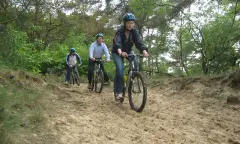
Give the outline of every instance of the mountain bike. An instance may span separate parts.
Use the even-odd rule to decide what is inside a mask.
[[[145,56],[138,54],[129,54],[128,57],[129,62],[127,66],[124,67],[124,79],[122,87],[123,85],[123,90],[122,95],[123,93],[123,98],[119,100],[115,97],[118,95],[114,94],[114,96],[116,101],[120,101],[120,103],[123,103],[125,98],[126,92],[126,91],[128,92],[129,102],[132,109],[137,112],[141,112],[144,108],[147,100],[147,88],[144,79],[142,75],[139,71],[138,66],[139,68],[138,64],[135,64],[134,61],[138,61],[139,58]],[[114,78],[114,86],[116,82],[116,81]]]
[[[79,73],[77,67],[77,65],[75,65],[71,68],[70,77],[70,84],[75,85],[73,84],[77,84],[79,87],[80,83],[80,78]]]
[[[101,59],[95,59],[95,63],[98,63],[95,66],[92,79],[91,84],[91,89],[90,89],[91,91],[95,90],[96,93],[101,93],[103,88],[104,80],[104,74],[102,69],[101,68],[101,64],[105,62]]]

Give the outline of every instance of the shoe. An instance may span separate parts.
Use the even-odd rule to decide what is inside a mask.
[[[65,84],[69,84],[68,81],[65,81]]]
[[[123,97],[122,93],[118,94],[117,93],[116,99],[119,100],[123,99]]]
[[[88,89],[91,89],[92,88],[91,84],[88,84]]]

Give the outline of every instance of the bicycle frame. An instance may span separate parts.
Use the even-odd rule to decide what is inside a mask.
[[[132,78],[134,77],[134,72],[138,72],[139,71],[137,67],[136,69],[135,62],[136,55],[137,56],[141,57],[143,55],[139,55],[131,54],[129,55],[128,56],[128,57],[132,57],[132,58],[131,62],[129,59],[129,66],[125,66],[128,67],[129,67],[128,72],[128,77],[125,88],[126,92],[128,92],[128,91],[129,84],[132,80],[134,84],[134,82]],[[138,88],[141,92],[139,82],[139,80],[138,83]],[[134,89],[133,90],[134,92]]]
[[[101,59],[96,59],[96,61],[95,61],[97,65],[95,65],[95,67],[94,71],[97,72],[100,70],[103,70],[101,68],[101,64],[105,62]]]
[[[72,66],[71,71],[71,76],[74,76],[72,75],[78,74],[78,72],[77,65],[73,65],[75,66]]]
[[[128,96],[129,100],[129,103],[132,109],[137,112],[141,112],[144,108],[146,103],[147,97],[147,90],[146,85],[144,81],[144,79],[142,75],[139,71],[138,66],[138,57],[144,57],[141,55],[137,55],[129,54],[127,59],[128,61],[128,65],[124,67],[124,73],[128,72],[127,75],[128,75],[127,82],[125,78],[122,79],[124,79],[122,87],[123,89],[123,96],[122,98],[118,98],[116,94],[114,93],[115,100],[121,102],[119,103],[123,103],[124,101],[124,97],[127,96]],[[134,98],[136,98],[138,99],[137,103],[138,102],[136,106],[135,103]],[[139,99],[141,96],[141,102],[139,106]],[[142,92],[142,96],[138,95]],[[113,83],[116,84],[116,81]],[[115,87],[116,85],[115,84],[114,86]],[[136,84],[138,85],[135,85]],[[115,90],[114,91],[115,93]]]
[[[80,78],[78,70],[77,65],[75,65],[71,67],[70,74],[70,81],[72,84],[76,84],[75,83],[76,78],[79,80]],[[76,83],[79,85],[79,81]]]
[[[77,70],[77,65],[74,65],[73,67],[72,65],[71,72],[74,72],[74,74]]]
[[[93,75],[91,84],[92,88],[91,87],[92,92],[95,87],[95,92],[101,93],[102,89],[103,82],[104,78],[103,71],[101,68],[101,64],[102,64],[105,62],[101,59],[96,59],[95,63],[97,64],[94,66],[94,68]],[[101,90],[97,91],[97,86],[98,88],[97,84],[100,84],[100,89]],[[100,78],[102,79],[99,79]]]

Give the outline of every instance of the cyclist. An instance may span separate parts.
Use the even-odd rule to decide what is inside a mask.
[[[143,44],[139,34],[135,28],[134,29],[135,21],[135,16],[131,13],[126,13],[123,18],[124,25],[117,30],[115,36],[113,40],[113,44],[112,53],[113,58],[116,68],[116,79],[114,87],[114,95],[115,93],[117,99],[119,100],[123,98],[122,93],[123,89],[122,88],[123,79],[124,69],[124,65],[123,58],[128,58],[128,55],[133,53],[132,48],[132,47],[135,43],[136,48],[143,53],[144,56],[149,56],[148,52],[147,51],[147,47]]]
[[[75,67],[78,62],[79,67],[82,63],[81,58],[76,52],[75,48],[71,48],[70,51],[71,52],[67,55],[66,60],[67,65],[67,69],[66,80],[65,78],[67,84],[70,80],[70,73],[74,65]]]
[[[91,84],[93,72],[94,71],[95,61],[97,59],[102,59],[103,54],[105,54],[106,58],[107,58],[106,62],[110,62],[110,57],[109,52],[107,47],[103,42],[103,37],[104,37],[102,33],[98,33],[96,36],[96,41],[91,44],[89,51],[89,60],[88,77],[88,84],[89,82],[88,88],[91,89]],[[104,73],[104,79],[108,78],[107,77],[107,75],[105,71],[104,72],[104,67],[102,63],[100,66]]]

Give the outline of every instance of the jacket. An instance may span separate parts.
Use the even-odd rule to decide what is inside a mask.
[[[132,50],[133,45],[135,44],[136,48],[140,51],[147,50],[147,47],[145,46],[140,38],[140,36],[136,29],[132,29],[130,32],[128,39],[127,41],[126,38],[125,33],[125,29],[126,28],[122,27],[118,29],[113,40],[113,46],[112,51],[113,53],[117,53],[117,49],[119,49],[119,48],[124,52],[130,53]]]
[[[82,64],[81,57],[77,54],[72,54],[74,55],[68,54],[66,58],[66,61],[67,65],[76,65],[78,61],[79,64]]]

